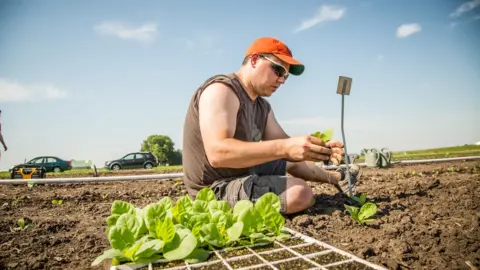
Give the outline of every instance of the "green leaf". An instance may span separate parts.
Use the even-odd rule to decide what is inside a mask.
[[[359,208],[357,207],[351,206],[344,204],[344,206],[348,212],[349,212],[352,219],[358,222],[358,214]]]
[[[273,212],[276,213],[280,212],[281,208],[281,204],[279,196],[278,196],[272,192],[268,192],[261,196],[255,203],[255,209],[264,217]]]
[[[243,228],[243,222],[235,222],[231,227],[227,229],[228,241],[230,243],[238,240],[242,234]]]
[[[145,217],[147,224],[154,220],[158,218],[163,221],[166,217],[168,214],[168,212],[171,207],[171,205],[169,206],[168,202],[164,201],[147,205],[144,209]]]
[[[133,245],[134,241],[135,241],[133,232],[126,227],[120,225],[116,225],[111,228],[110,229],[108,235],[108,239],[112,248],[124,251],[123,250]]]
[[[163,222],[158,219],[156,221],[156,234],[158,238],[162,240],[166,243],[168,243],[172,241],[175,235],[175,228],[171,218],[167,217],[168,218],[165,218]]]
[[[366,196],[363,192],[359,197],[355,196],[354,197],[353,195],[349,197],[351,198],[357,202],[359,202],[357,203],[361,206],[365,203],[366,199]]]
[[[134,213],[135,211],[135,207],[131,204],[127,202],[118,200],[115,200],[112,205],[111,208],[111,214],[116,214],[121,215],[125,213]]]
[[[142,241],[136,241],[132,246],[128,247],[123,251],[125,256],[131,261],[135,261],[135,256],[136,252],[140,249],[141,245],[143,244]]]
[[[215,212],[211,215],[210,223],[211,222],[216,224],[218,229],[230,227],[232,225],[233,221],[233,216],[230,212],[226,213],[219,211]]]
[[[184,259],[185,261],[186,262],[192,264],[203,262],[207,260],[210,254],[210,252],[206,250],[200,248],[196,248],[193,252]]]
[[[243,211],[248,208],[254,207],[254,203],[249,200],[239,200],[235,205],[233,211],[234,216],[236,216]]]
[[[197,213],[204,213],[208,212],[208,202],[203,200],[198,200],[198,199],[194,201],[192,207],[194,212]]]
[[[142,217],[138,215],[127,213],[126,214],[122,214],[118,219],[116,223],[116,226],[128,228],[133,234],[135,238],[139,237],[146,232],[146,228],[143,223],[144,221]]]
[[[364,205],[366,201],[366,196],[363,192],[360,196],[360,200],[359,203],[360,205]]]
[[[249,236],[252,233],[258,232],[260,229],[263,222],[263,220],[261,216],[257,210],[253,207],[250,207],[243,210],[243,211],[238,214],[238,218],[237,221],[239,222],[243,222],[243,232],[242,232],[245,236]]]
[[[287,239],[291,238],[291,234],[282,232],[281,232],[276,236],[276,240],[281,241],[287,240]]]
[[[106,222],[108,227],[113,226],[115,225],[117,221],[120,216],[119,214],[112,214],[112,215],[106,218]]]
[[[101,263],[103,260],[108,259],[114,259],[114,258],[118,260],[125,260],[127,259],[121,251],[116,249],[110,249],[105,251],[104,251],[102,255],[98,256],[92,263],[91,266],[95,266]]]
[[[163,197],[157,204],[161,206],[162,207],[166,210],[170,210],[171,209],[173,204],[173,200],[169,197]]]
[[[215,194],[212,189],[208,188],[203,188],[197,193],[196,198],[196,200],[200,200],[208,202],[215,201],[217,200]]]
[[[323,132],[318,132],[318,131],[312,134],[311,135],[311,136],[319,138],[324,142],[329,142],[333,137],[334,131],[331,127],[330,129],[328,129]]]
[[[191,233],[182,233],[182,231],[178,231],[172,241],[164,246],[164,256],[167,260],[172,261],[177,260],[181,260],[185,258],[190,255],[197,246],[197,238]]]
[[[209,223],[209,224],[205,224],[201,227],[200,232],[201,235],[206,242],[213,246],[218,247],[223,247],[225,242],[225,240],[220,234],[215,223]]]
[[[221,200],[223,201],[210,201],[208,204],[208,208],[211,214],[217,211],[220,211],[224,213],[230,213],[232,212],[232,208],[230,206],[227,201]]]
[[[285,223],[285,219],[284,218],[280,213],[276,212],[269,212],[264,218],[264,222],[268,230],[276,235],[279,235]]]
[[[322,134],[321,139],[325,142],[329,142],[333,137],[334,131],[331,127],[330,129],[325,130]]]
[[[361,207],[359,212],[358,215],[358,219],[360,220],[364,220],[376,214],[377,210],[377,206],[373,203],[371,202],[367,202]]]
[[[210,217],[208,213],[200,213],[190,217],[190,218],[188,221],[188,228],[192,229],[196,227],[200,227],[204,224],[206,224],[210,222]]]
[[[192,209],[192,201],[189,195],[186,195],[179,198],[176,203],[171,209],[171,211],[173,218],[176,223],[179,223],[184,224],[188,218]]]
[[[154,239],[149,241],[148,241],[141,244],[141,245],[136,252],[134,257],[136,261],[141,258],[148,258],[161,251],[164,245],[163,241],[158,239]]]

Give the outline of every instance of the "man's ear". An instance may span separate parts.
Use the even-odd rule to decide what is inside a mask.
[[[253,68],[254,67],[255,67],[257,63],[259,56],[259,55],[255,53],[251,55],[250,58],[250,62]]]

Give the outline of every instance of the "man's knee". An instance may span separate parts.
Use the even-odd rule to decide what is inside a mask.
[[[290,177],[287,182],[286,199],[286,213],[289,214],[299,212],[309,208],[314,204],[314,197],[313,192],[310,186],[302,179]]]

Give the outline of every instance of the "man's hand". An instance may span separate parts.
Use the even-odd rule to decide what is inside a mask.
[[[328,148],[322,140],[318,138],[311,136],[301,136],[297,137],[289,138],[285,140],[285,148],[287,159],[295,162],[306,161],[312,161],[316,162],[325,160],[329,160],[332,153],[332,150]]]
[[[8,149],[6,145],[4,145],[4,151],[8,151],[6,150]]]
[[[341,164],[344,159],[344,150],[343,148],[344,146],[342,142],[332,140],[327,143],[326,144],[327,147],[331,148],[332,153],[330,157],[330,161],[335,165],[337,166]]]

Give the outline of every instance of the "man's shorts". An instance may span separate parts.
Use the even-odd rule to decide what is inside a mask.
[[[211,186],[211,188],[215,193],[218,200],[225,200],[233,207],[238,200],[249,200],[254,202],[267,192],[272,192],[279,196],[281,204],[281,213],[284,214],[286,209],[286,193],[287,187],[286,164],[286,160],[274,160],[276,161],[269,162],[256,166],[252,169],[251,174],[247,176],[239,178],[229,178],[215,181]]]

